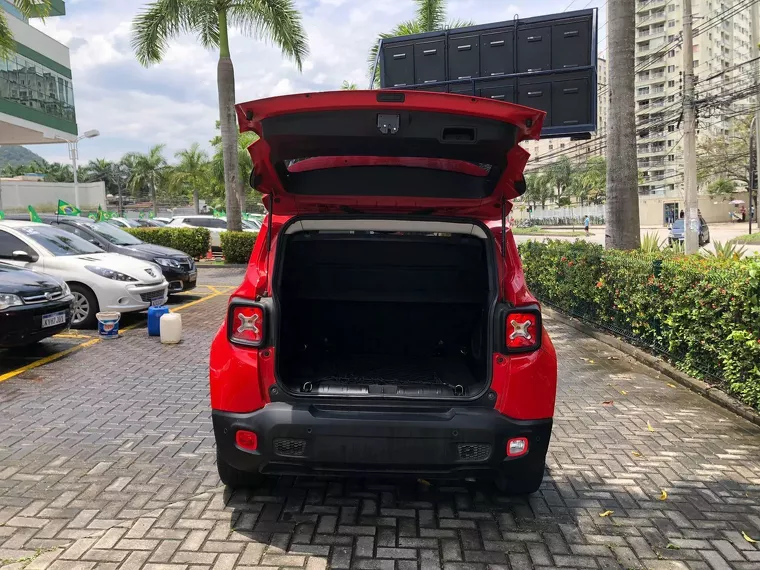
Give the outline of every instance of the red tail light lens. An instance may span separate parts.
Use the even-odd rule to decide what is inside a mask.
[[[542,333],[541,326],[541,316],[539,310],[532,308],[528,310],[522,310],[518,309],[507,313],[505,320],[505,346],[509,352],[524,352],[538,349],[540,346]]]
[[[231,342],[238,344],[257,347],[263,344],[265,337],[265,312],[263,307],[259,305],[231,305],[228,316],[228,337]]]
[[[236,444],[243,449],[251,451],[255,451],[257,448],[257,434],[254,432],[246,430],[238,430],[236,433]]]

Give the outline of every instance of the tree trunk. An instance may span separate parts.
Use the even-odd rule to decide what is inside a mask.
[[[151,193],[152,207],[154,216],[158,216],[158,208],[156,196],[155,175],[151,176],[151,183],[150,187],[151,189]]]
[[[238,198],[239,176],[238,153],[238,134],[235,111],[235,87],[234,70],[229,50],[226,13],[223,9],[218,12],[220,35],[220,58],[218,63],[217,74],[221,135],[223,151],[227,229],[231,231],[242,231],[240,203]]]
[[[239,176],[239,180],[238,199],[240,203],[240,208],[242,214],[246,211],[247,193],[247,188],[248,182],[243,176]]]
[[[196,215],[200,214],[199,195],[199,191],[196,186],[193,191],[193,196],[194,212]]]
[[[634,84],[635,44],[635,3],[630,0],[609,0],[608,9],[609,82],[608,141],[607,198],[605,212],[606,221],[605,246],[610,249],[631,250],[640,248],[640,232],[636,144]]]

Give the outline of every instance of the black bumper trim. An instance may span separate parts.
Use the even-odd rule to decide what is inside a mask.
[[[543,467],[551,434],[552,419],[524,421],[510,419],[491,409],[464,407],[431,412],[387,409],[377,411],[273,403],[258,411],[247,414],[212,411],[212,417],[219,458],[231,466],[242,471],[281,475],[320,474],[343,475],[411,475],[429,477],[488,477],[513,474]],[[241,429],[253,431],[258,435],[258,449],[254,452],[241,449],[235,443],[235,433]],[[524,456],[512,458],[506,456],[506,442],[513,437],[527,437],[530,451]]]

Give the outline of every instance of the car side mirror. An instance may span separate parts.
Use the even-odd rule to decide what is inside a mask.
[[[22,250],[17,250],[12,252],[12,259],[19,261],[30,262],[35,262],[40,258],[36,254],[32,254]]]

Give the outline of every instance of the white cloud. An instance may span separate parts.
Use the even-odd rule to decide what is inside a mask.
[[[116,159],[127,151],[143,151],[155,144],[166,143],[168,156],[196,141],[204,145],[214,136],[218,111],[216,95],[216,54],[201,48],[191,36],[173,40],[161,64],[144,69],[136,63],[130,44],[131,22],[138,10],[137,3],[111,0],[70,0],[67,4],[68,15],[34,24],[58,40],[70,46],[79,130],[98,128],[103,136],[80,144],[80,154],[84,161],[97,157]],[[233,32],[230,39],[236,78],[236,92],[238,101],[304,91],[337,89],[344,79],[366,87],[368,80],[366,57],[378,34],[414,16],[414,5],[410,0],[392,3],[361,0],[297,0],[309,38],[310,55],[303,64],[302,73],[272,45]],[[516,13],[523,17],[562,11],[567,5],[567,0],[449,0],[449,18],[483,23],[511,19]],[[34,151],[52,160],[66,160],[64,149],[52,145],[33,147]],[[603,0],[594,0],[591,5],[604,5]]]

